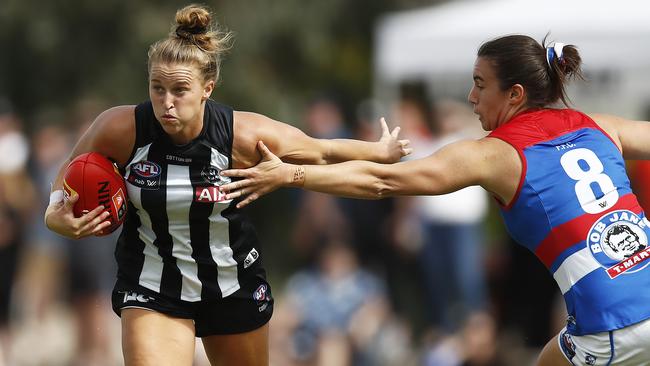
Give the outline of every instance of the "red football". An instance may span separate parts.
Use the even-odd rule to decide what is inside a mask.
[[[111,161],[101,154],[94,152],[78,155],[68,166],[64,176],[63,187],[66,198],[75,192],[79,195],[79,199],[75,204],[73,210],[75,217],[79,217],[101,205],[111,214],[107,220],[111,221],[111,226],[103,231],[104,236],[116,230],[123,222],[126,215],[127,201],[125,183],[117,168]]]

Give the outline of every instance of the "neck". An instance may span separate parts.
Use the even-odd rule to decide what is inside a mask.
[[[511,120],[516,116],[526,111],[530,110],[530,108],[524,105],[521,105],[514,107],[507,112],[504,119],[505,123],[506,123]]]

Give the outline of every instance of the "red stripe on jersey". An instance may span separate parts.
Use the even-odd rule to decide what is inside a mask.
[[[562,135],[584,128],[592,128],[600,131],[613,141],[613,139],[603,130],[587,115],[581,112],[570,109],[538,109],[536,110],[528,110],[521,113],[514,117],[509,121],[493,130],[488,136],[501,138],[509,143],[519,149],[524,149],[535,144],[554,139]]]
[[[614,206],[598,214],[584,214],[574,219],[557,226],[553,228],[543,241],[537,246],[535,253],[542,262],[549,268],[558,256],[568,248],[582,240],[586,239],[589,231],[596,220],[606,214],[612,211],[626,209],[638,214],[643,211],[638,202],[634,194],[628,194],[621,197]]]

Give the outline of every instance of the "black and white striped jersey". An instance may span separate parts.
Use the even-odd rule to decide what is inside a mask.
[[[235,206],[236,201],[227,201],[217,187],[228,182],[229,178],[219,176],[219,172],[230,167],[233,138],[233,110],[208,99],[205,108],[203,128],[198,138],[183,146],[174,145],[155,118],[150,101],[136,106],[136,143],[124,171],[129,200],[129,207],[126,220],[116,248],[119,278],[171,297],[187,301],[198,301],[226,297],[239,289],[242,280],[260,266],[258,239],[251,224]]]

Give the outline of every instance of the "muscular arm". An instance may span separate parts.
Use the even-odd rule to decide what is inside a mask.
[[[492,190],[496,189],[492,154],[488,146],[493,142],[484,140],[465,140],[448,145],[428,157],[390,165],[359,161],[353,161],[327,166],[304,166],[305,176],[302,184],[305,189],[355,198],[376,199],[392,196],[415,195],[438,195],[453,192],[472,185],[480,185]],[[300,181],[292,184],[299,185]]]
[[[256,145],[258,141],[264,141],[271,151],[284,161],[295,163],[312,164],[328,164],[351,160],[367,160],[381,162],[395,162],[408,153],[409,149],[405,148],[407,140],[397,141],[398,128],[391,135],[386,132],[379,142],[369,142],[347,139],[319,139],[310,137],[299,129],[284,123],[276,121],[259,114],[247,112],[234,112],[234,131],[233,156],[236,167],[248,167],[257,163],[260,158]]]
[[[400,195],[437,195],[451,192],[473,185],[480,185],[497,196],[504,202],[509,202],[515,195],[523,166],[515,150],[503,141],[492,138],[486,138],[479,140],[465,140],[448,145],[426,158],[388,165],[365,161],[352,161],[330,165],[308,165],[302,166],[283,163],[262,144],[259,145],[264,161],[251,169],[235,169],[222,172],[224,176],[245,178],[222,187],[228,194],[228,198],[247,196],[237,207],[244,206],[261,196],[281,186],[291,186],[353,198],[374,199]]]
[[[622,152],[625,159],[636,160],[646,160],[650,159],[650,122],[644,121],[634,121],[615,116],[607,115],[596,114],[589,116],[595,121],[611,136],[618,145]]]
[[[53,191],[62,190],[62,183],[65,170],[70,161],[80,154],[93,151],[100,153],[115,161],[119,166],[124,166],[128,159],[135,143],[135,119],[133,106],[123,106],[110,109],[101,114],[97,118],[78,142],[69,157],[62,165],[52,186]],[[72,209],[79,196],[74,196],[67,200],[51,202],[47,207],[44,217],[46,226],[51,230],[67,237],[76,239],[95,234],[101,233],[102,230],[110,225],[110,221],[104,221],[109,215],[101,205],[79,218],[74,217]]]
[[[53,190],[57,189],[61,189],[64,172],[68,164],[77,156],[84,153],[94,151],[102,154],[115,162],[122,167],[127,161],[135,143],[135,119],[133,106],[118,106],[110,109],[100,114],[76,144],[68,159],[63,163],[53,184]]]

